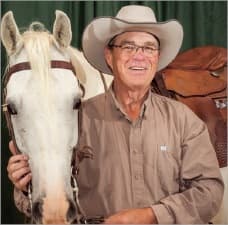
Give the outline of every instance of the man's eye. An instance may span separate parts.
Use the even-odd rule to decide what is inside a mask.
[[[144,46],[144,50],[147,52],[153,52],[155,49],[155,47]]]
[[[134,50],[135,48],[135,46],[133,45],[123,45],[122,48],[128,50]]]

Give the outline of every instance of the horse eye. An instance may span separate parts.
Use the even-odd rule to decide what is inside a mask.
[[[17,113],[16,107],[15,104],[11,103],[7,105],[8,112],[12,115],[16,115]]]
[[[81,105],[81,99],[78,98],[74,100],[73,110],[74,109],[79,109]]]

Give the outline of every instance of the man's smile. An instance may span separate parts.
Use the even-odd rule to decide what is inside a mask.
[[[139,71],[143,70],[147,70],[147,67],[141,66],[131,66],[127,69]]]

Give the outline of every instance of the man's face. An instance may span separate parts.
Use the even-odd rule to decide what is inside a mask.
[[[117,36],[111,44],[114,46],[109,49],[108,46],[105,50],[105,57],[108,64],[112,69],[115,81],[120,83],[130,89],[135,90],[149,87],[150,84],[155,75],[158,63],[159,55],[159,46],[158,42],[153,35],[145,32],[126,32]],[[136,48],[133,46],[139,46],[145,48]]]

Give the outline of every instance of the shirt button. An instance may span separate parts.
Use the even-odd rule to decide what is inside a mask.
[[[134,154],[137,154],[138,152],[135,148],[133,151]]]
[[[134,176],[136,180],[144,179],[143,178],[143,176],[141,174],[137,174]]]

